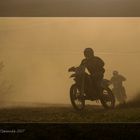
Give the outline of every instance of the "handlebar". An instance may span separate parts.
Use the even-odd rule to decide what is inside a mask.
[[[72,72],[76,70],[76,68],[74,67],[72,67],[68,69],[68,72]]]

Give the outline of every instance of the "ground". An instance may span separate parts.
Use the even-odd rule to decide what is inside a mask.
[[[6,107],[1,107],[0,110],[0,122],[55,122],[59,123],[70,122],[86,122],[84,123],[91,122],[89,123],[96,122],[140,122],[140,107],[116,107],[115,109],[109,110],[104,109],[102,106],[92,105],[87,105],[85,109],[81,112],[77,112],[76,109],[75,111],[71,105],[61,105],[63,106],[56,105],[50,106],[52,105],[46,106],[48,105],[44,106],[29,106],[22,107],[24,106]]]

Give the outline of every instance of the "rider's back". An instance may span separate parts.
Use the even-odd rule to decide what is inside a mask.
[[[81,65],[85,65],[86,69],[87,68],[91,75],[98,74],[98,73],[102,73],[102,75],[105,71],[103,67],[104,67],[104,63],[102,59],[96,56],[93,57],[89,59],[83,59],[81,63]]]
[[[121,75],[116,75],[118,76],[113,76],[111,79],[111,81],[113,85],[114,88],[118,88],[123,86],[123,83],[122,82],[126,80],[125,77],[124,77]]]

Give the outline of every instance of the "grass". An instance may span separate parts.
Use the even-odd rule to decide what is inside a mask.
[[[73,109],[72,106],[62,106],[36,107],[21,107],[5,108],[1,108],[0,111],[0,122],[45,122],[56,122],[60,123],[67,122],[83,122],[87,123],[100,122],[140,122],[140,107],[116,107],[115,109],[111,110],[107,110],[102,107],[98,106],[94,106],[88,105],[82,112],[78,112]]]

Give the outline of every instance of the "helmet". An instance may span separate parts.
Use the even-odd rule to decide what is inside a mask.
[[[86,57],[90,57],[94,56],[94,52],[92,48],[86,48],[84,51],[84,56]]]
[[[113,73],[113,75],[117,75],[118,73],[118,71],[114,70]]]

